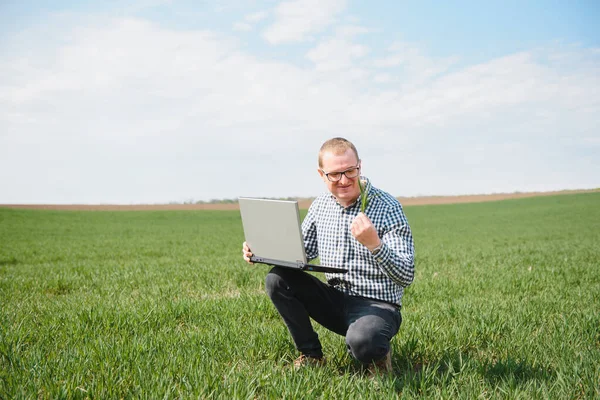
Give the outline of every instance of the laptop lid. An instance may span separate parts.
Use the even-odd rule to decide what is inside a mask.
[[[338,273],[345,273],[348,269],[307,264],[299,213],[297,201],[277,200],[239,197],[239,204],[243,228],[247,244],[253,254],[250,261],[266,264],[317,272]]]
[[[254,254],[260,257],[297,263],[298,262],[306,263],[306,258],[300,222],[300,217],[297,201],[263,199],[239,197],[239,204],[245,238],[249,247]]]

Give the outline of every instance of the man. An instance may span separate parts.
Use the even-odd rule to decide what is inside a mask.
[[[304,271],[275,267],[266,276],[266,291],[285,322],[301,355],[294,363],[295,366],[323,364],[324,360],[321,343],[311,324],[310,318],[332,331],[344,336],[349,353],[372,371],[392,372],[390,339],[397,333],[402,320],[400,311],[403,288],[411,284],[414,277],[414,248],[411,230],[399,202],[391,195],[372,186],[368,180],[363,178],[368,203],[364,213],[360,212],[361,202],[360,178],[361,164],[355,145],[343,138],[333,138],[323,144],[319,153],[319,173],[330,193],[319,197],[313,202],[302,224],[303,236],[308,259],[320,258],[320,264],[346,268],[346,273],[326,274],[327,284]],[[244,241],[243,258],[250,263],[251,251]]]

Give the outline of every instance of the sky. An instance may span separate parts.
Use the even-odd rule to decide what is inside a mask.
[[[600,1],[353,1],[347,0],[83,1],[56,1],[0,0],[0,204],[128,204],[180,202],[241,197],[314,197],[327,191],[317,172],[317,153],[324,140],[341,135],[357,145],[364,173],[375,186],[397,196],[454,195],[600,188],[600,23]]]

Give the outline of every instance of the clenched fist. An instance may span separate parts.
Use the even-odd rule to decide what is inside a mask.
[[[365,246],[372,252],[376,247],[380,245],[381,241],[378,235],[375,227],[371,221],[364,213],[360,212],[353,221],[350,228],[352,234],[359,242]]]

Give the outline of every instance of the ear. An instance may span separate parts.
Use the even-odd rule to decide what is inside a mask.
[[[319,168],[317,170],[322,180],[323,179],[325,181],[327,180],[325,175],[323,171]]]

